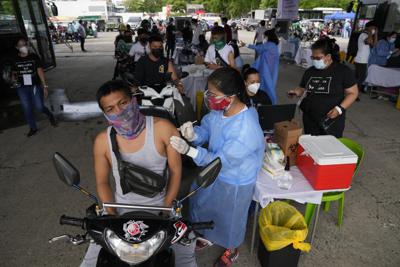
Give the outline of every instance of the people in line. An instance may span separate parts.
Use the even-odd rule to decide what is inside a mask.
[[[150,53],[150,50],[148,42],[149,37],[149,33],[140,27],[137,31],[137,36],[138,36],[137,40],[132,46],[129,52],[129,54],[133,59],[134,63],[138,62],[141,57],[146,55]]]
[[[255,35],[253,40],[253,44],[255,45],[259,45],[263,43],[264,39],[264,34],[266,30],[267,30],[265,26],[266,24],[265,20],[261,20],[258,27],[256,29]],[[255,54],[255,59],[257,59],[258,55],[257,50]]]
[[[168,25],[166,29],[166,45],[167,55],[167,59],[171,59],[173,56],[176,44],[176,33],[175,35],[176,30],[174,25],[174,21],[172,17],[171,19],[170,17]]]
[[[208,68],[214,70],[223,67],[228,67],[236,68],[234,55],[234,51],[231,45],[227,44],[226,41],[225,30],[221,27],[216,27],[212,29],[211,36],[211,44],[208,48],[205,58],[205,62]]]
[[[224,16],[221,20],[225,33],[226,39],[226,43],[228,43],[229,44],[232,40],[232,30],[230,26],[228,24],[228,19],[225,17]]]
[[[289,96],[304,97],[300,104],[300,108],[303,112],[303,124],[305,134],[318,135],[324,135],[328,134],[333,135],[338,138],[342,137],[345,126],[345,120],[346,112],[357,98],[358,96],[357,82],[353,71],[345,65],[332,60],[332,46],[328,39],[322,39],[317,41],[311,46],[313,66],[306,70],[301,80],[299,87],[288,92]]]
[[[170,73],[172,81],[180,92],[184,94],[184,90],[182,82],[178,78],[176,71],[171,61],[167,59],[164,55],[164,51],[163,40],[160,36],[156,35],[150,37],[148,43],[149,41],[150,54],[141,57],[136,64],[134,77],[135,77],[137,87],[138,86],[148,86],[154,89],[158,92],[162,90],[168,81]]]
[[[245,92],[244,93],[244,98],[245,104],[249,107],[256,107],[262,105],[271,105],[272,103],[269,97],[264,91],[260,89],[261,85],[259,72],[254,68],[253,68],[248,65],[243,69],[243,78],[245,82],[246,88]]]
[[[77,32],[80,43],[82,53],[83,52],[87,52],[87,50],[85,48],[86,31],[86,30],[84,26],[82,20],[79,20],[79,24]]]
[[[253,68],[257,69],[260,74],[261,80],[261,90],[264,90],[268,95],[273,105],[277,104],[276,86],[278,78],[279,68],[279,58],[280,56],[278,47],[279,41],[274,29],[264,31],[264,39],[263,43],[256,45],[247,45],[248,48],[255,50],[258,55],[257,59],[252,65]]]
[[[192,45],[198,46],[200,44],[200,40],[199,39],[201,35],[205,35],[204,34],[203,30],[197,19],[192,19],[192,27],[193,33],[192,42],[191,40]]]
[[[376,46],[371,49],[369,60],[368,65],[376,64],[375,65],[385,66],[387,62],[387,60],[393,52],[395,48],[395,42],[397,38],[397,34],[396,32],[392,32],[388,34],[387,33],[386,37],[378,41]]]
[[[367,74],[368,62],[370,56],[370,52],[371,48],[375,47],[378,37],[378,30],[374,21],[369,21],[371,22],[366,23],[364,31],[360,35],[358,39],[358,47],[357,54],[355,58],[355,66],[356,74],[358,89],[361,92],[365,92],[364,87],[364,82],[366,78]]]
[[[190,199],[190,217],[192,221],[214,221],[214,229],[201,232],[206,239],[226,249],[215,263],[215,267],[230,266],[237,260],[239,254],[238,247],[243,243],[245,236],[248,210],[252,199],[257,175],[261,168],[264,154],[265,144],[263,133],[259,124],[258,115],[255,109],[244,104],[238,96],[240,92],[245,91],[245,84],[240,74],[234,68],[219,68],[208,77],[208,88],[205,94],[205,101],[212,112],[204,116],[200,126],[193,127],[191,122],[185,123],[181,128],[182,135],[190,144],[180,137],[172,136],[170,142],[172,147],[181,154],[185,154],[193,159],[198,166],[204,166],[218,157],[222,163],[222,168],[215,182],[207,188],[200,191]],[[199,243],[197,249],[201,249],[203,244]],[[203,148],[202,144],[208,144],[208,148]]]
[[[29,131],[26,137],[30,137],[36,134],[38,130],[34,114],[34,109],[43,113],[47,116],[53,128],[57,126],[57,122],[54,116],[44,104],[44,98],[48,98],[48,86],[44,72],[42,63],[39,57],[35,54],[30,52],[28,41],[25,37],[19,37],[14,45],[18,52],[13,61],[12,74],[16,88],[26,120],[29,126]]]

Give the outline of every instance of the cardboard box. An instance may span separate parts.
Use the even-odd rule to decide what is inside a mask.
[[[274,124],[274,142],[278,144],[281,148],[285,156],[289,156],[290,164],[291,166],[295,165],[296,161],[296,157],[299,138],[302,134],[303,130],[296,121],[285,121],[279,122]]]
[[[195,65],[203,65],[204,63],[204,57],[197,55],[196,54],[194,61],[195,61]]]

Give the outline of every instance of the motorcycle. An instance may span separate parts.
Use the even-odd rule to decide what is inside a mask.
[[[195,230],[213,229],[213,221],[193,223],[182,218],[183,201],[190,197],[200,190],[209,186],[214,182],[222,166],[219,157],[207,165],[199,174],[196,180],[198,187],[182,199],[174,201],[172,207],[149,206],[120,203],[103,203],[101,207],[97,198],[79,185],[80,181],[80,175],[78,170],[65,158],[60,153],[55,153],[53,159],[54,166],[61,181],[85,194],[93,200],[94,204],[87,209],[85,218],[77,218],[61,215],[59,224],[80,227],[86,232],[82,235],[71,236],[67,234],[55,237],[49,240],[50,243],[61,240],[65,240],[75,245],[80,245],[92,240],[102,247],[98,256],[97,266],[134,266],[145,267],[174,266],[174,255],[170,246],[177,244],[185,246],[195,242],[199,236]],[[134,210],[122,215],[103,215],[103,211],[107,208],[121,208]],[[160,212],[169,213],[168,217],[157,215],[150,212]]]

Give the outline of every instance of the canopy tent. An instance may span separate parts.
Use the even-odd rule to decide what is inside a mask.
[[[349,19],[353,20],[355,18],[355,14],[354,12],[346,13],[341,12],[337,12],[330,15],[325,16],[324,19],[327,20],[344,20]]]

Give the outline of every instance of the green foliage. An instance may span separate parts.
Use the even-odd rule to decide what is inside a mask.
[[[162,6],[166,4],[172,5],[172,12],[183,12],[186,8],[186,3],[193,3],[204,4],[206,12],[222,13],[229,17],[233,17],[244,16],[251,10],[262,8],[277,7],[278,0],[194,0],[190,1],[180,0],[128,0],[124,3],[129,11],[133,11],[152,12],[161,11]],[[299,6],[304,9],[308,9],[316,7],[339,7],[345,9],[350,1],[351,0],[300,0]]]

